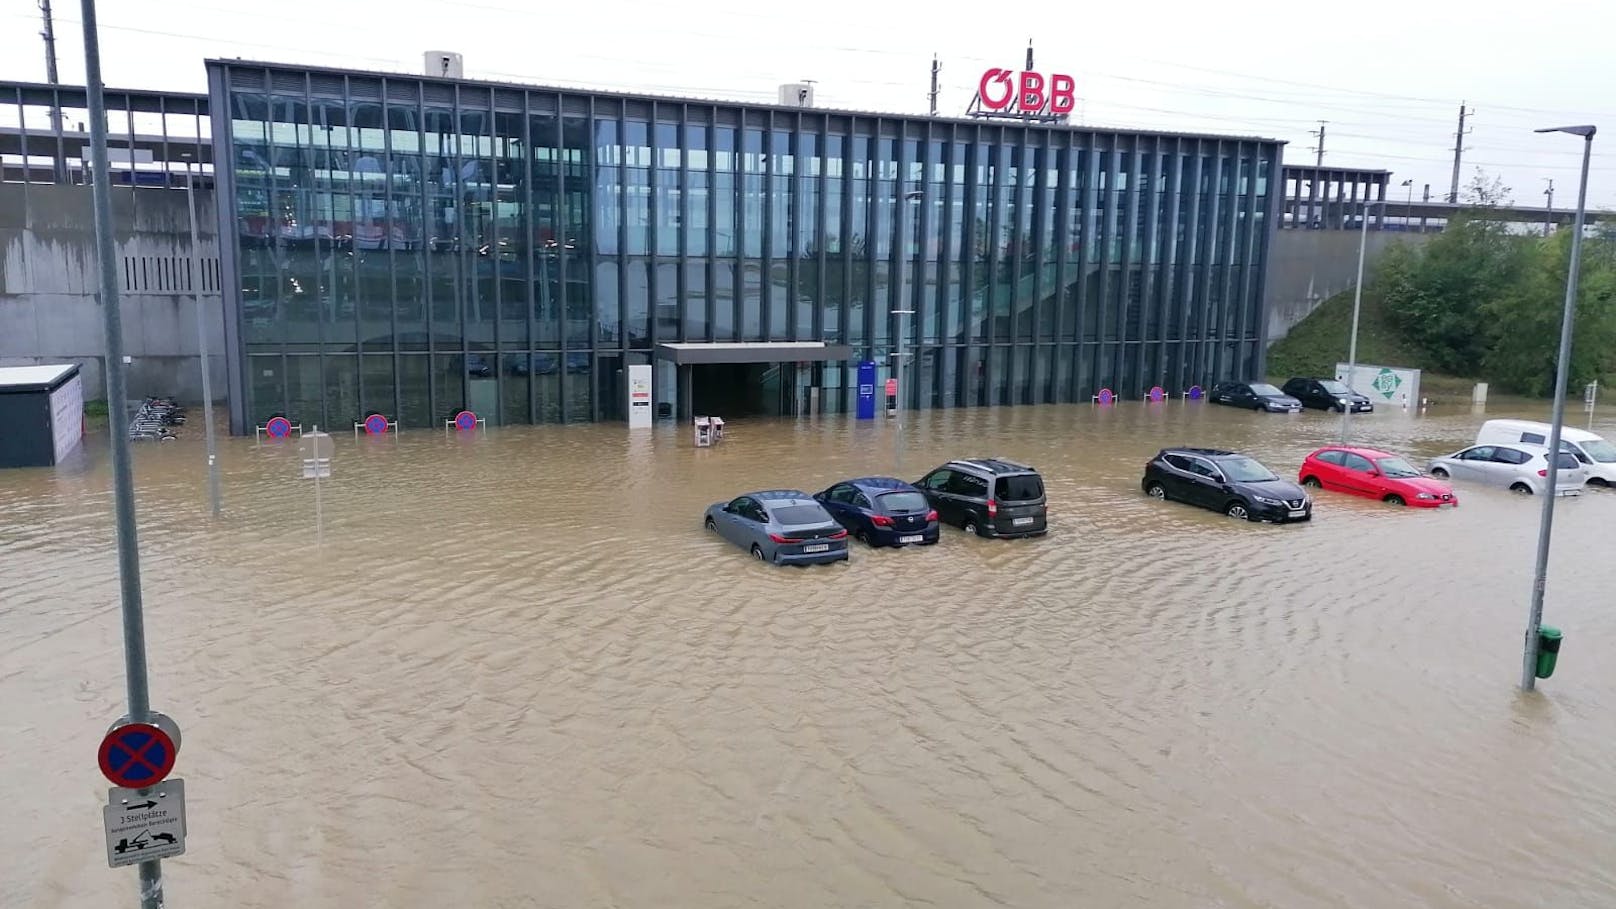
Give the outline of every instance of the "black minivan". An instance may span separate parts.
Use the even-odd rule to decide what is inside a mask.
[[[938,513],[940,520],[981,536],[998,537],[1031,537],[1047,534],[1047,501],[1041,476],[1030,466],[1000,458],[954,460],[933,470],[915,484]]]

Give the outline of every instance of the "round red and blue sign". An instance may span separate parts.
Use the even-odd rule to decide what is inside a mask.
[[[372,435],[382,435],[386,433],[388,429],[388,420],[383,414],[370,414],[365,420],[363,425],[367,434]]]
[[[468,410],[464,410],[456,414],[453,422],[458,431],[470,431],[475,428],[477,420],[476,414]]]
[[[274,438],[281,439],[288,437],[292,429],[292,425],[287,418],[278,416],[270,419],[267,423],[265,427],[267,434]]]
[[[98,762],[104,776],[116,786],[137,789],[153,786],[163,781],[172,772],[177,756],[177,746],[167,732],[150,723],[135,722],[118,726],[109,731],[103,739],[98,754]]]
[[[1115,394],[1110,388],[1102,388],[1097,395],[1097,400],[1100,405],[1108,405],[1113,403],[1115,399]]]
[[[1165,398],[1165,390],[1160,386],[1154,386],[1148,391],[1147,399],[1151,402],[1162,402]]]

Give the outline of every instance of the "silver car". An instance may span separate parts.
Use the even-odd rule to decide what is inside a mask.
[[[714,503],[705,511],[704,526],[730,542],[750,551],[755,558],[775,564],[812,564],[848,560],[847,531],[808,493],[797,490],[771,490],[746,494],[727,502]]]
[[[1476,445],[1431,461],[1429,471],[1433,478],[1475,482],[1507,489],[1523,494],[1542,494],[1547,487],[1548,449],[1544,446],[1523,444]],[[1571,454],[1562,451],[1558,465],[1556,495],[1579,495],[1587,477],[1587,469]]]

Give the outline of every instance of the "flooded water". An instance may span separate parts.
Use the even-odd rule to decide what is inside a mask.
[[[1142,464],[1163,444],[1238,446],[1290,476],[1310,448],[1333,440],[1338,417],[1263,415],[1179,404],[928,412],[910,424],[901,474],[912,479],[949,456],[1003,455],[1038,465],[1051,495],[1051,535],[1038,541],[981,541],[947,529],[939,547],[853,552],[851,563],[814,569],[767,568],[700,530],[704,506],[760,486],[817,490],[842,477],[894,471],[893,426],[844,420],[734,421],[722,447],[701,451],[673,427],[632,434],[621,425],[497,429],[475,439],[421,431],[379,441],[337,436],[333,479],[322,484],[323,544],[316,545],[313,483],[298,479],[297,450],[232,439],[223,448],[226,517],[207,518],[199,426],[180,441],[136,449],[153,704],[183,725],[190,854],[164,864],[171,906],[781,907],[1569,907],[1616,905],[1616,676],[1607,657],[1616,647],[1616,495],[1589,494],[1560,506],[1546,620],[1567,632],[1559,672],[1531,697],[1516,692],[1539,502],[1462,485],[1459,510],[1418,513],[1323,493],[1311,525],[1251,526],[1140,494]],[[0,723],[9,836],[0,865],[0,906],[133,906],[135,872],[105,867],[94,745],[125,703],[105,438],[78,469],[0,472]],[[1425,457],[1458,449],[1487,416],[1537,415],[1496,404],[1489,413],[1378,414],[1356,420],[1357,439]]]

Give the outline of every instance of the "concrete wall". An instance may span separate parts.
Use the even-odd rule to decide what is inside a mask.
[[[1271,249],[1265,305],[1268,314],[1267,343],[1277,341],[1329,297],[1353,288],[1355,284],[1360,235],[1358,230],[1278,230]],[[1372,231],[1367,235],[1365,273],[1370,274],[1379,255],[1395,242],[1422,243],[1432,234]]]
[[[90,190],[89,186],[0,183],[0,365],[73,362],[81,365],[87,399],[105,399],[104,340]],[[113,187],[112,197],[120,283],[120,297],[129,394],[132,400],[151,395],[174,396],[189,402],[201,401],[201,374],[189,258],[191,254],[185,191],[172,189]],[[226,392],[222,302],[219,292],[215,216],[211,192],[201,191],[197,199],[202,250],[200,292],[205,317],[214,400],[224,400]]]

